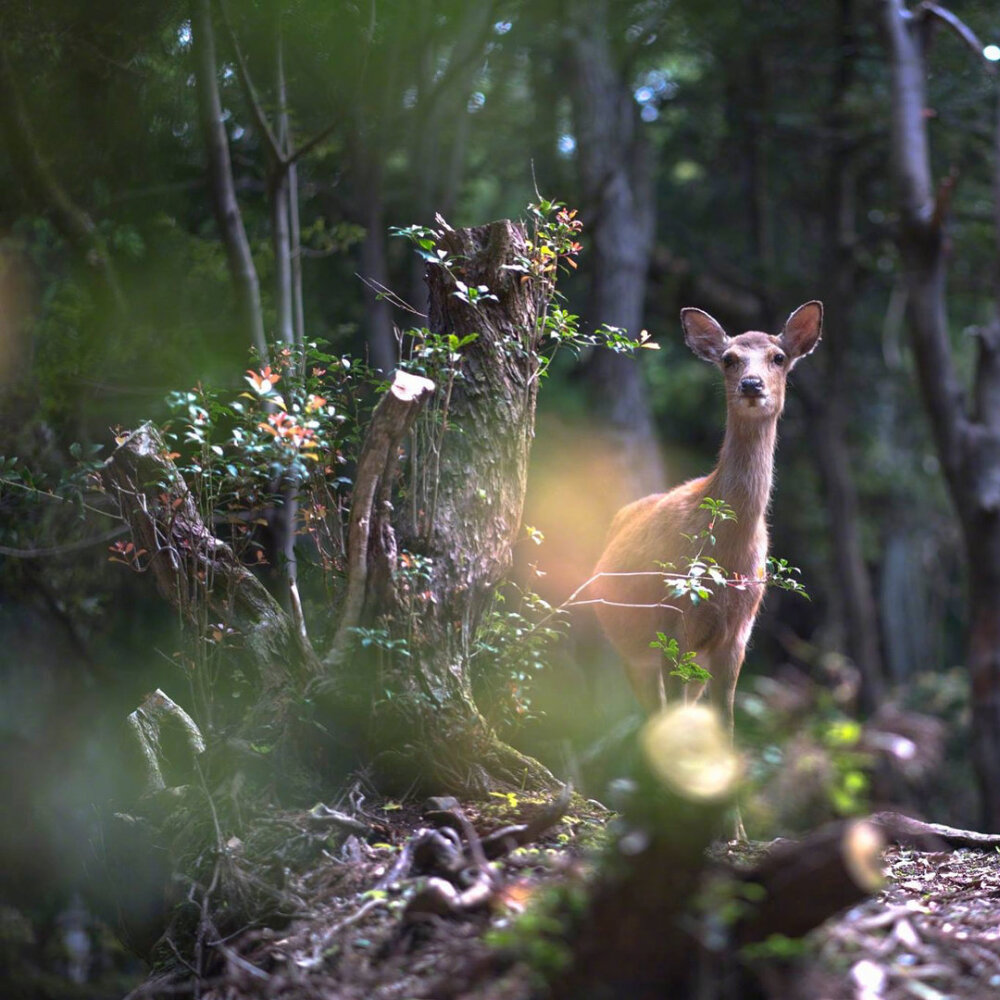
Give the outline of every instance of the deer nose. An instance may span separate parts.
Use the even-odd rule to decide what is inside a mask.
[[[755,376],[748,376],[741,378],[739,384],[739,390],[742,395],[751,396],[762,396],[764,393],[764,382],[762,378]]]

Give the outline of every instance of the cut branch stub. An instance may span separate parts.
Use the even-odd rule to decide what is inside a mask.
[[[192,782],[194,776],[195,760],[205,749],[204,739],[193,719],[164,693],[159,689],[145,697],[140,705],[126,719],[129,744],[135,754],[141,778],[141,795],[150,796],[169,788]]]
[[[793,842],[776,847],[756,866],[742,877],[743,882],[761,887],[757,902],[745,902],[744,911],[734,931],[734,937],[741,945],[765,940],[776,933],[789,937],[801,937],[838,912],[862,900],[880,888],[883,880],[880,865],[885,839],[879,826],[866,820],[836,821],[800,842]]]
[[[378,504],[387,503],[392,474],[396,466],[399,447],[421,409],[436,387],[431,380],[398,370],[389,389],[373,413],[358,463],[353,493],[348,533],[348,580],[339,626],[330,650],[323,663],[328,670],[340,664],[351,643],[354,629],[361,623],[368,590],[370,554],[374,525],[377,521],[383,529],[374,543],[385,549],[395,549],[391,525],[379,516]]]
[[[315,668],[310,652],[303,645],[289,618],[260,581],[240,562],[229,545],[215,537],[200,515],[180,473],[167,456],[169,451],[157,429],[148,422],[126,437],[105,464],[102,475],[106,486],[118,502],[121,516],[130,526],[135,544],[164,598],[180,611],[187,626],[197,633],[205,623],[198,611],[207,603],[210,621],[221,622],[235,631],[259,680],[261,694],[279,690],[287,684],[296,665]]]

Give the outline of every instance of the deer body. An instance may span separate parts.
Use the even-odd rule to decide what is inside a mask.
[[[627,676],[641,706],[651,713],[679,694],[677,678],[664,677],[663,652],[649,645],[659,631],[677,640],[682,652],[696,652],[699,664],[710,672],[709,694],[731,734],[735,688],[752,628],[763,596],[768,537],[766,515],[771,492],[778,420],[784,405],[785,377],[797,360],[812,351],[821,336],[822,305],[811,301],[792,313],[779,337],[753,331],[730,338],[710,315],[694,308],[681,311],[686,341],[696,355],[717,365],[725,378],[727,405],[726,433],[717,466],[709,475],[684,483],[668,493],[649,495],[621,509],[613,520],[606,547],[595,570],[598,615],[603,628],[624,659]],[[742,588],[713,586],[712,598],[693,605],[687,597],[673,598],[663,577],[650,573],[666,562],[682,575],[699,552],[715,559],[729,578],[740,577]],[[724,501],[735,511],[736,521],[720,521],[711,526],[716,545],[708,546],[698,537],[709,525],[711,513],[699,506],[707,498]]]

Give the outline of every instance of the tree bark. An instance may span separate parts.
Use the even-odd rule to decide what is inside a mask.
[[[630,85],[610,46],[607,3],[601,3],[569,5],[570,83],[583,213],[592,242],[591,289],[588,310],[592,323],[606,323],[626,329],[635,338],[642,328],[646,283],[654,232],[651,150],[641,133]],[[597,418],[599,431],[611,438],[620,457],[623,502],[663,488],[664,474],[643,377],[634,359],[608,351],[595,351],[587,365],[586,376],[592,414]]]
[[[859,706],[868,714],[876,710],[884,694],[884,675],[877,605],[861,542],[857,495],[846,438],[850,381],[843,374],[848,371],[857,289],[857,266],[855,262],[855,173],[852,162],[854,142],[846,127],[846,110],[854,74],[855,47],[854,0],[839,0],[836,43],[839,56],[831,90],[827,121],[830,138],[825,189],[832,194],[824,207],[824,235],[823,300],[832,304],[825,317],[821,375],[813,369],[802,373],[801,394],[809,414],[808,425],[829,514],[831,533],[831,566],[836,584],[845,651],[860,672]]]
[[[258,275],[253,260],[236,195],[227,135],[223,119],[218,86],[214,34],[210,0],[193,0],[192,27],[196,85],[201,126],[208,158],[210,187],[213,209],[225,249],[229,268],[236,290],[241,318],[249,340],[263,360],[267,358],[267,344],[264,327]]]
[[[843,648],[860,673],[859,703],[864,713],[874,712],[883,699],[884,688],[878,614],[869,571],[864,559],[860,538],[857,495],[845,438],[846,422],[841,393],[830,399],[810,397],[809,435],[815,447],[814,458],[822,481],[826,508],[830,519],[831,547],[830,558],[843,628]],[[834,326],[833,337],[846,335],[848,325],[842,320],[825,326]],[[826,386],[832,385],[837,379],[831,376],[824,381]],[[828,363],[824,368],[828,374],[837,369]],[[832,337],[828,334],[824,339],[829,342]]]
[[[966,399],[955,371],[948,332],[944,227],[955,177],[946,177],[934,192],[926,118],[924,20],[935,12],[923,7],[915,17],[907,12],[901,0],[884,0],[884,19],[891,67],[893,164],[900,214],[899,243],[908,298],[908,316],[920,390],[938,453],[964,537],[969,576],[969,619],[967,629],[967,656],[972,685],[972,753],[980,789],[984,826],[991,831],[1000,831],[1000,568],[1000,407],[994,405],[1000,397],[1000,294],[997,301],[998,319],[981,333],[970,400]],[[1000,179],[1000,159],[995,167]]]
[[[445,374],[432,405],[419,415],[413,434],[402,502],[392,536],[384,529],[373,533],[373,563],[388,561],[395,572],[381,575],[382,587],[372,610],[376,620],[385,621],[395,640],[405,640],[407,655],[394,661],[394,696],[382,733],[403,732],[392,738],[396,745],[383,759],[401,779],[424,787],[482,794],[501,785],[552,789],[556,782],[544,767],[498,740],[474,703],[469,670],[477,629],[495,588],[511,565],[511,549],[520,528],[537,391],[537,321],[545,293],[508,267],[529,253],[522,228],[506,221],[469,229],[444,231],[438,245],[453,257],[452,271],[432,264],[428,269],[431,330],[442,337],[476,335]],[[470,286],[485,285],[498,299],[472,306],[455,296],[456,278]]]
[[[296,680],[319,669],[314,655],[267,589],[237,557],[229,546],[214,536],[196,509],[192,495],[167,454],[169,450],[154,427],[147,423],[126,437],[105,464],[103,474],[105,486],[117,499],[122,519],[129,525],[136,550],[146,550],[137,560],[137,567],[151,573],[162,596],[177,610],[192,636],[203,637],[217,622],[234,630],[242,668],[255,679],[260,718],[275,717],[294,690]]]
[[[375,161],[379,155],[374,151],[364,171],[364,189],[363,222],[365,233],[361,248],[361,275],[366,283],[364,291],[367,319],[367,340],[370,365],[386,378],[396,368],[398,348],[395,338],[391,307],[387,299],[375,289],[388,287],[389,279],[387,264],[386,229],[382,199],[382,168]]]

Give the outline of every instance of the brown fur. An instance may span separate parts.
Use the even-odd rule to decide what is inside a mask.
[[[697,355],[718,365],[726,382],[727,426],[718,464],[709,475],[684,483],[667,493],[651,495],[631,503],[616,514],[595,574],[657,570],[657,563],[670,563],[683,574],[702,543],[683,538],[706,530],[711,514],[698,506],[707,497],[727,502],[738,519],[715,523],[716,544],[704,548],[729,574],[748,578],[746,588],[716,587],[710,600],[693,606],[688,597],[672,598],[662,577],[653,575],[628,577],[598,576],[592,591],[603,628],[625,660],[626,673],[639,702],[647,712],[660,708],[666,699],[679,696],[676,679],[662,677],[663,653],[648,646],[659,631],[677,639],[682,651],[696,651],[699,663],[712,674],[708,693],[731,731],[734,693],[745,650],[763,595],[763,579],[768,543],[766,515],[772,485],[777,423],[783,408],[786,376],[796,361],[813,350],[821,333],[822,305],[811,301],[792,313],[779,337],[753,330],[730,339],[708,314],[691,308],[681,313],[687,343]]]

